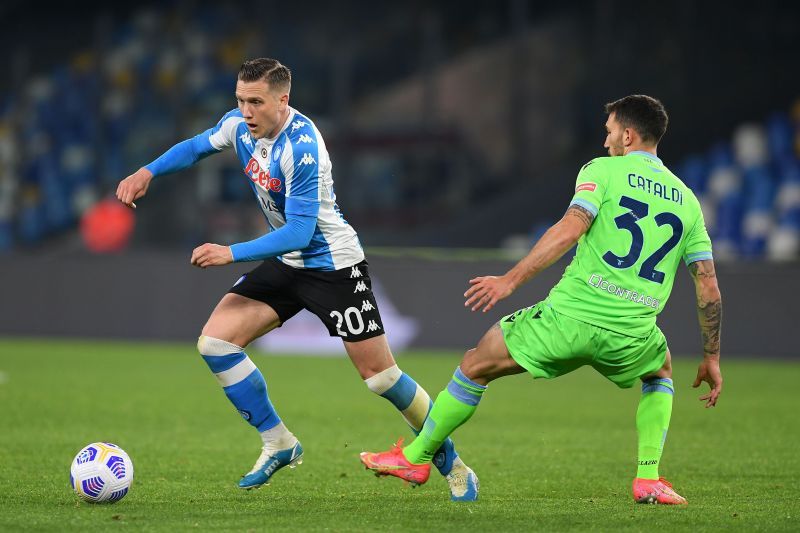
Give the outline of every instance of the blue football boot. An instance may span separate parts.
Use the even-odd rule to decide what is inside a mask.
[[[474,501],[478,499],[479,483],[478,478],[472,469],[465,465],[458,455],[452,441],[449,437],[434,455],[432,461],[434,465],[445,478],[449,486],[452,501]]]
[[[250,472],[241,478],[238,484],[239,488],[246,489],[253,489],[269,483],[273,474],[282,468],[288,466],[293,469],[298,465],[302,463],[303,453],[303,449],[298,441],[292,447],[280,450],[266,446],[265,445],[259,458]]]

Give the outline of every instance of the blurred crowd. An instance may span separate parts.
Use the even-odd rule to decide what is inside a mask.
[[[730,139],[721,141],[706,153],[689,157],[675,170],[685,183],[694,190],[701,202],[707,226],[712,237],[716,257],[720,259],[755,258],[764,257],[775,260],[791,260],[800,257],[800,115],[800,100],[790,112],[774,114],[761,123],[748,123],[740,125],[732,134]]]
[[[0,250],[35,245],[50,236],[75,227],[81,215],[97,202],[113,193],[119,180],[151,159],[172,143],[209,127],[208,111],[233,107],[231,72],[237,70],[244,52],[236,41],[221,42],[214,49],[208,44],[215,36],[209,28],[217,28],[222,34],[231,21],[216,18],[199,25],[204,31],[169,31],[180,25],[185,30],[202,21],[202,11],[194,22],[171,19],[169,14],[146,11],[112,33],[101,55],[95,47],[75,53],[68,61],[48,72],[33,76],[19,89],[0,102]],[[202,126],[194,122],[200,115],[206,120]]]

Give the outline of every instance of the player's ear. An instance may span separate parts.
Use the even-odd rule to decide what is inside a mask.
[[[635,131],[631,128],[624,128],[622,138],[623,146],[629,146],[633,143],[634,139]]]

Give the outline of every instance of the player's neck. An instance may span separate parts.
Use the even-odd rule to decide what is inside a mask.
[[[290,108],[288,106],[285,111],[281,113],[280,119],[278,124],[275,129],[268,133],[265,137],[267,140],[271,140],[275,139],[282,129],[286,126],[287,120],[291,112]]]
[[[657,148],[656,146],[640,144],[631,144],[630,146],[624,147],[624,156],[634,152],[645,152],[657,157]]]

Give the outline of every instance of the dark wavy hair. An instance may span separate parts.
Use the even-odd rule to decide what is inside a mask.
[[[255,58],[257,59],[248,60],[243,63],[238,74],[238,79],[243,81],[250,82],[257,81],[262,79],[267,82],[272,90],[284,90],[288,92],[291,86],[291,73],[290,69],[274,59],[268,58]]]
[[[605,112],[610,115],[615,112],[615,118],[624,128],[631,128],[637,131],[641,137],[643,142],[654,145],[658,144],[666,131],[669,119],[663,104],[658,99],[645,95],[631,95],[609,103],[605,104]]]

